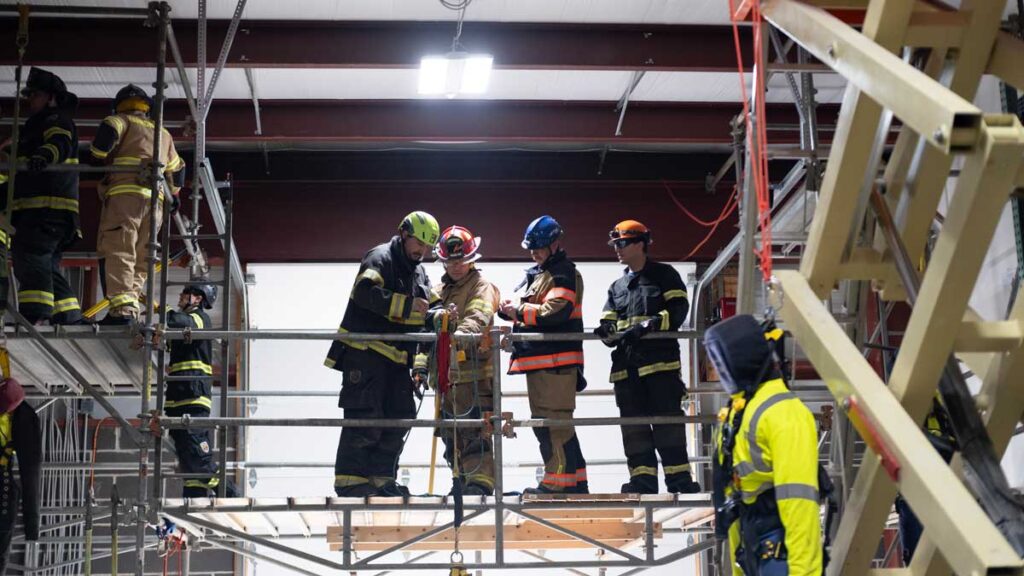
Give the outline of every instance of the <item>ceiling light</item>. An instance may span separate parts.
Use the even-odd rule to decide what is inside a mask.
[[[486,91],[493,62],[493,56],[485,54],[472,54],[462,51],[453,51],[443,56],[425,56],[421,61],[419,80],[419,94],[430,96],[444,96],[450,99],[458,95],[479,95]]]

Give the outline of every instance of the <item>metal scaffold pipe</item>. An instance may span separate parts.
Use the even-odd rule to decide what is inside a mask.
[[[164,429],[177,429],[252,426],[301,427],[403,428],[433,428],[437,427],[480,428],[484,426],[484,421],[462,419],[454,420],[368,419],[334,418],[258,418],[236,417],[211,417],[193,418],[186,415],[182,417],[163,417],[158,420]],[[547,418],[537,419],[515,419],[503,420],[496,414],[495,428],[500,430],[500,424],[507,423],[513,427],[530,428],[541,428],[575,426],[579,427],[633,425],[664,425],[697,423],[708,424],[717,422],[717,415],[630,417],[597,417],[562,419]]]

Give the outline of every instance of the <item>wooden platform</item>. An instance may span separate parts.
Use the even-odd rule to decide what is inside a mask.
[[[166,512],[186,522],[189,515],[250,534],[274,538],[288,536],[325,537],[331,550],[341,550],[345,514],[351,517],[353,551],[379,551],[409,540],[453,521],[453,502],[447,497],[426,496],[408,498],[304,498],[164,499],[163,505]],[[619,548],[642,544],[644,536],[646,510],[651,510],[654,538],[661,538],[666,527],[688,528],[709,522],[713,513],[708,494],[646,496],[611,494],[545,497],[504,496],[504,536],[506,549],[554,549],[593,548],[592,545],[538,522],[520,516],[514,512],[520,510],[611,546]],[[459,530],[460,548],[468,550],[493,549],[495,540],[494,515],[495,498],[465,497],[466,516],[479,509],[485,512],[465,522]],[[408,546],[406,550],[446,550],[452,547],[454,532],[450,529]]]

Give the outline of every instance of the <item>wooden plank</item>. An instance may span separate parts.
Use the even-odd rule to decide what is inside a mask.
[[[593,548],[588,544],[535,522],[527,521],[517,526],[505,526],[504,533],[506,548],[518,549],[537,548]],[[624,523],[618,520],[585,520],[559,521],[560,525],[606,544],[618,546],[643,537],[643,524]],[[420,535],[432,529],[432,526],[381,526],[363,527],[357,526],[352,529],[353,545],[355,550],[382,550]],[[492,549],[495,539],[493,526],[479,525],[464,526],[459,531],[460,546],[475,549]],[[454,541],[454,531],[450,529],[410,546],[406,550],[427,550],[450,549]],[[342,528],[336,525],[327,528],[327,541],[333,551],[341,548]],[[663,532],[661,523],[654,523],[655,537],[660,538]]]
[[[635,514],[635,510],[630,508],[602,508],[600,509],[538,509],[529,511],[532,515],[549,520],[557,521],[579,519],[604,520],[628,520],[633,518]]]

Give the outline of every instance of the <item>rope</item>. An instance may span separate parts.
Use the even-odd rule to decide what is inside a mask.
[[[762,14],[759,0],[751,0],[751,16],[753,28],[755,84],[758,88],[758,93],[754,95],[754,113],[757,119],[754,124],[746,89],[745,75],[736,14],[735,0],[729,0],[729,4],[740,83],[744,118],[748,135],[753,135],[752,139],[756,146],[756,156],[751,164],[753,174],[745,177],[753,177],[756,193],[759,225],[761,229],[761,243],[755,250],[759,258],[763,278],[766,283],[771,281],[772,273],[772,253],[771,230],[770,195],[768,179],[766,116],[764,95],[765,87],[762,28]]]

